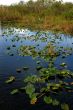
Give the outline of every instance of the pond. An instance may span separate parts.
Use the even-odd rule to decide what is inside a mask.
[[[0,37],[0,109],[3,110],[62,110],[73,110],[73,63],[73,36],[67,35],[60,33],[56,33],[45,31],[32,31],[28,29],[23,29],[12,27],[7,28],[3,27],[2,27],[0,31],[1,32]],[[48,84],[54,84],[50,86],[51,90],[49,90],[49,93],[46,90],[46,95],[43,102],[43,98],[44,94],[43,94],[40,96],[39,96],[38,100],[36,99],[37,95],[39,95],[39,88],[40,90],[45,86],[46,88]],[[35,98],[31,100],[31,105],[30,102],[31,97],[29,97],[31,92],[33,93],[35,90],[33,86],[33,83],[36,88],[36,97]],[[47,73],[47,71],[52,71],[52,75],[49,76],[47,75],[49,81],[44,80],[43,79]],[[47,95],[49,94],[50,101],[50,102],[45,100],[49,100]],[[32,90],[30,89],[30,94],[27,90],[32,87]],[[43,78],[39,80],[43,80],[44,81],[36,81],[40,79],[36,79],[39,78]],[[64,86],[61,87],[59,88],[60,84]],[[61,77],[59,73],[59,72],[61,71]],[[59,102],[61,104],[58,104],[58,100]],[[54,99],[54,102],[51,101]],[[58,85],[59,83],[59,86],[56,85]],[[45,75],[44,73],[45,71]]]

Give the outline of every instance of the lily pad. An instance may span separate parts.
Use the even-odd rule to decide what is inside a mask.
[[[25,88],[26,94],[28,94],[31,99],[32,95],[35,91],[34,85],[33,85],[29,83]]]
[[[46,104],[51,104],[52,102],[52,98],[49,96],[50,97],[44,96],[44,100]]]
[[[55,100],[52,101],[52,105],[54,106],[58,106],[59,105],[59,101],[55,99]]]
[[[69,110],[69,108],[68,104],[64,104],[66,103],[62,104],[61,105],[61,109],[64,110]]]

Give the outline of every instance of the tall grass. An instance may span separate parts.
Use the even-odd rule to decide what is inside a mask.
[[[42,29],[42,28],[44,29],[48,29],[46,30],[50,29],[59,30],[71,33],[73,33],[73,4],[71,3],[64,3],[60,1],[50,0],[38,0],[35,2],[34,2],[31,0],[30,1],[25,4],[26,3],[20,2],[19,4],[15,4],[10,6],[0,6],[0,21],[4,22],[5,21],[11,21],[22,22],[22,23],[25,27],[26,25],[29,26]]]

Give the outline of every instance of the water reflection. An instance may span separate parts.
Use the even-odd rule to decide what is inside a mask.
[[[42,103],[36,105],[32,107],[32,106],[28,104],[29,102],[27,96],[22,94],[21,96],[21,94],[14,96],[15,97],[10,96],[10,90],[12,90],[12,88],[18,88],[25,85],[24,84],[23,81],[26,76],[34,74],[37,74],[36,65],[37,67],[36,61],[39,60],[41,61],[41,66],[46,67],[48,67],[48,62],[44,61],[45,60],[38,57],[34,60],[33,60],[31,56],[26,56],[24,57],[19,55],[19,53],[18,48],[22,45],[36,46],[37,51],[38,50],[38,46],[37,46],[39,43],[39,49],[41,50],[46,46],[48,42],[52,41],[56,47],[57,50],[60,47],[72,48],[72,52],[73,50],[73,36],[69,36],[61,34],[55,35],[51,32],[46,32],[42,31],[42,32],[37,31],[37,32],[26,29],[19,29],[10,27],[9,29],[7,28],[2,28],[2,34],[0,38],[0,104],[2,108],[2,110],[4,109],[3,104],[6,108],[6,110],[21,110],[25,109],[26,110],[30,110],[30,108],[36,110],[40,109],[45,110],[45,109],[48,110],[48,109],[52,110],[53,108],[50,105],[49,107]],[[55,62],[55,66],[60,69],[63,69],[60,66],[60,65],[62,62],[66,62],[68,66],[67,65],[67,69],[73,71],[73,54],[63,59],[61,56],[57,57],[56,61]],[[5,82],[6,78],[12,75],[13,75],[15,76],[17,80],[13,84],[9,85],[6,85]],[[18,68],[23,68],[23,66],[25,66],[29,67],[29,70],[27,71],[22,71],[21,73],[17,73],[16,70]],[[71,110],[72,110],[72,104],[71,104],[73,99],[71,99],[73,94],[70,94],[71,97],[68,100],[65,96],[65,99],[68,103],[70,101],[71,106]],[[64,98],[64,97],[61,97],[61,101]],[[34,39],[34,36],[36,36],[36,39]],[[8,51],[7,48],[10,47],[10,48]],[[46,39],[46,40],[44,39],[45,37]],[[54,109],[55,110],[56,110],[56,108]],[[55,39],[55,43],[54,41]],[[16,46],[13,46],[14,45]]]

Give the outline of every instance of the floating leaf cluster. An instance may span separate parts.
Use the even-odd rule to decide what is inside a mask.
[[[71,92],[73,91],[72,86],[73,86],[73,82],[69,83],[68,83],[65,81],[63,81],[67,78],[73,78],[73,73],[65,68],[68,65],[64,62],[62,62],[59,66],[63,67],[62,68],[61,70],[56,68],[54,65],[54,63],[57,57],[60,56],[63,58],[68,57],[66,56],[72,55],[72,48],[70,47],[59,46],[59,48],[56,44],[56,39],[59,40],[57,43],[64,41],[63,40],[61,37],[55,36],[52,38],[53,37],[47,34],[49,33],[42,31],[41,32],[37,32],[36,35],[29,36],[25,36],[22,40],[17,34],[13,39],[12,37],[12,42],[18,41],[17,42],[21,41],[22,44],[23,39],[26,40],[36,41],[34,46],[30,45],[28,46],[24,44],[25,45],[20,45],[19,49],[17,49],[19,55],[24,56],[31,56],[32,58],[36,58],[38,57],[42,59],[43,59],[48,62],[48,67],[46,67],[46,68],[40,65],[41,61],[37,60],[36,63],[37,64],[36,69],[38,73],[36,75],[32,75],[28,76],[24,79],[25,86],[18,89],[13,89],[11,92],[12,95],[19,93],[21,91],[26,92],[28,95],[30,99],[30,104],[34,104],[37,103],[38,99],[39,101],[41,97],[45,103],[48,104],[52,104],[54,106],[60,106],[62,110],[69,110],[69,108],[68,104],[60,102],[60,100],[53,98],[51,94],[55,94],[59,95],[61,92],[63,95],[63,92]],[[6,80],[6,84],[7,82],[8,84],[14,81],[16,77],[12,76],[7,79],[9,80]],[[21,70],[20,68],[16,69],[16,72],[21,73],[22,71],[22,69],[24,70],[28,70],[29,68],[25,66],[25,68],[24,66]],[[39,43],[37,42],[39,41],[44,43],[45,41],[46,43],[46,44],[43,48],[43,49],[41,48]],[[9,51],[11,48],[12,47],[8,46],[5,48]],[[16,45],[14,44],[11,46],[16,48]],[[12,34],[12,30],[10,33]],[[12,53],[11,56],[13,55]]]

